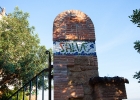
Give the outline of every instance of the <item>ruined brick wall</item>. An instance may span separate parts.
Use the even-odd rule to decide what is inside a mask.
[[[118,100],[127,99],[127,96],[125,87],[125,83],[129,84],[127,83],[129,83],[128,79],[125,79],[127,78],[117,76],[113,77],[108,77],[104,76],[106,77],[94,77],[90,78],[89,83],[93,88],[93,100]]]
[[[53,43],[54,47],[53,51],[54,61],[53,65],[54,67],[54,100],[93,100],[92,93],[93,89],[89,86],[88,81],[89,83],[89,78],[96,76],[98,76],[98,66],[95,45],[95,35],[94,28],[93,24],[91,20],[87,15],[80,11],[76,10],[69,10],[59,14],[55,19],[53,25]]]
[[[127,99],[126,91],[125,87],[125,83],[105,83],[107,84],[103,83],[98,83],[100,84],[96,84],[94,87],[94,100],[118,100]]]

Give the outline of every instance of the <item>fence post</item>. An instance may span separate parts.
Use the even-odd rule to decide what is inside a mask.
[[[49,92],[48,96],[48,100],[51,100],[51,55],[49,51],[47,49],[46,54],[48,54],[48,65],[49,71],[48,80],[49,78],[48,83],[49,90],[48,94]]]

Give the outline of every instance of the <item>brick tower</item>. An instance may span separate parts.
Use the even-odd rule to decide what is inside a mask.
[[[118,99],[114,98],[115,93],[114,95],[110,98],[105,97],[101,94],[106,90],[107,92],[106,82],[99,81],[99,79],[105,80],[103,79],[105,78],[100,78],[98,72],[98,66],[96,53],[95,42],[95,35],[94,26],[91,20],[87,15],[80,11],[76,10],[69,10],[59,14],[55,19],[53,25],[53,43],[54,49],[53,47],[54,65],[54,100],[108,100],[121,100],[120,98]],[[89,79],[91,84],[89,86]],[[113,81],[109,81],[110,84]],[[115,86],[111,84],[110,86],[114,86],[115,87],[116,85]],[[114,91],[115,88],[111,90]],[[124,85],[123,86],[121,85],[124,89]],[[124,84],[124,81],[122,81],[123,83]]]
[[[89,79],[90,78],[94,76],[98,76],[98,69],[96,52],[95,45],[95,37],[94,28],[93,24],[91,20],[87,15],[80,11],[76,10],[69,10],[61,13],[55,18],[53,26],[53,39],[54,51],[53,49],[54,57],[54,100],[75,100],[73,99],[79,100],[83,100],[83,99],[87,100],[91,100],[92,96],[91,98],[92,89],[89,85],[88,83]]]

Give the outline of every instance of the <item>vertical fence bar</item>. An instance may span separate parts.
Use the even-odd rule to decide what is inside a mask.
[[[36,100],[37,100],[38,90],[38,76],[36,76]]]
[[[49,68],[49,100],[51,100],[51,68]],[[50,65],[50,67],[51,67],[51,66]]]
[[[46,54],[48,54],[48,67],[49,69],[48,82],[49,91],[48,94],[49,92],[48,96],[48,100],[51,100],[51,56],[49,51],[46,51]]]
[[[44,100],[44,71],[42,74],[42,82],[43,80],[42,87],[42,100]]]
[[[32,81],[30,81],[29,92],[29,100],[31,100],[31,96],[32,86]]]
[[[51,100],[51,56],[49,51],[49,100]]]
[[[18,100],[18,91],[17,93],[17,100]]]
[[[24,100],[25,91],[25,87],[23,87],[23,100]]]

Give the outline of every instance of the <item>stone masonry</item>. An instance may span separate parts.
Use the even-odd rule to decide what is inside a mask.
[[[80,100],[93,100],[91,98],[92,89],[88,84],[89,78],[93,76],[98,76],[98,69],[96,53],[95,55],[84,55],[80,54],[78,55],[74,54],[64,55],[66,54],[60,55],[54,54],[54,96],[54,100],[75,100],[73,99]],[[95,42],[95,38],[94,27],[92,22],[90,18],[82,12],[77,10],[69,10],[64,12],[63,12],[56,17],[54,21],[53,28],[53,41],[71,41],[69,40],[76,41],[91,41]]]
[[[106,89],[105,85],[96,84],[96,86],[89,85],[89,79],[92,77],[99,77],[98,70],[98,66],[96,53],[95,42],[95,35],[94,26],[91,20],[87,15],[80,11],[76,10],[69,10],[59,14],[55,19],[53,25],[53,46],[54,44],[53,52],[54,60],[53,64],[54,70],[54,100],[107,100],[101,98],[104,96],[100,95],[97,99],[95,96],[97,94],[101,91],[104,86]],[[112,100],[118,100],[116,99],[109,99]]]

